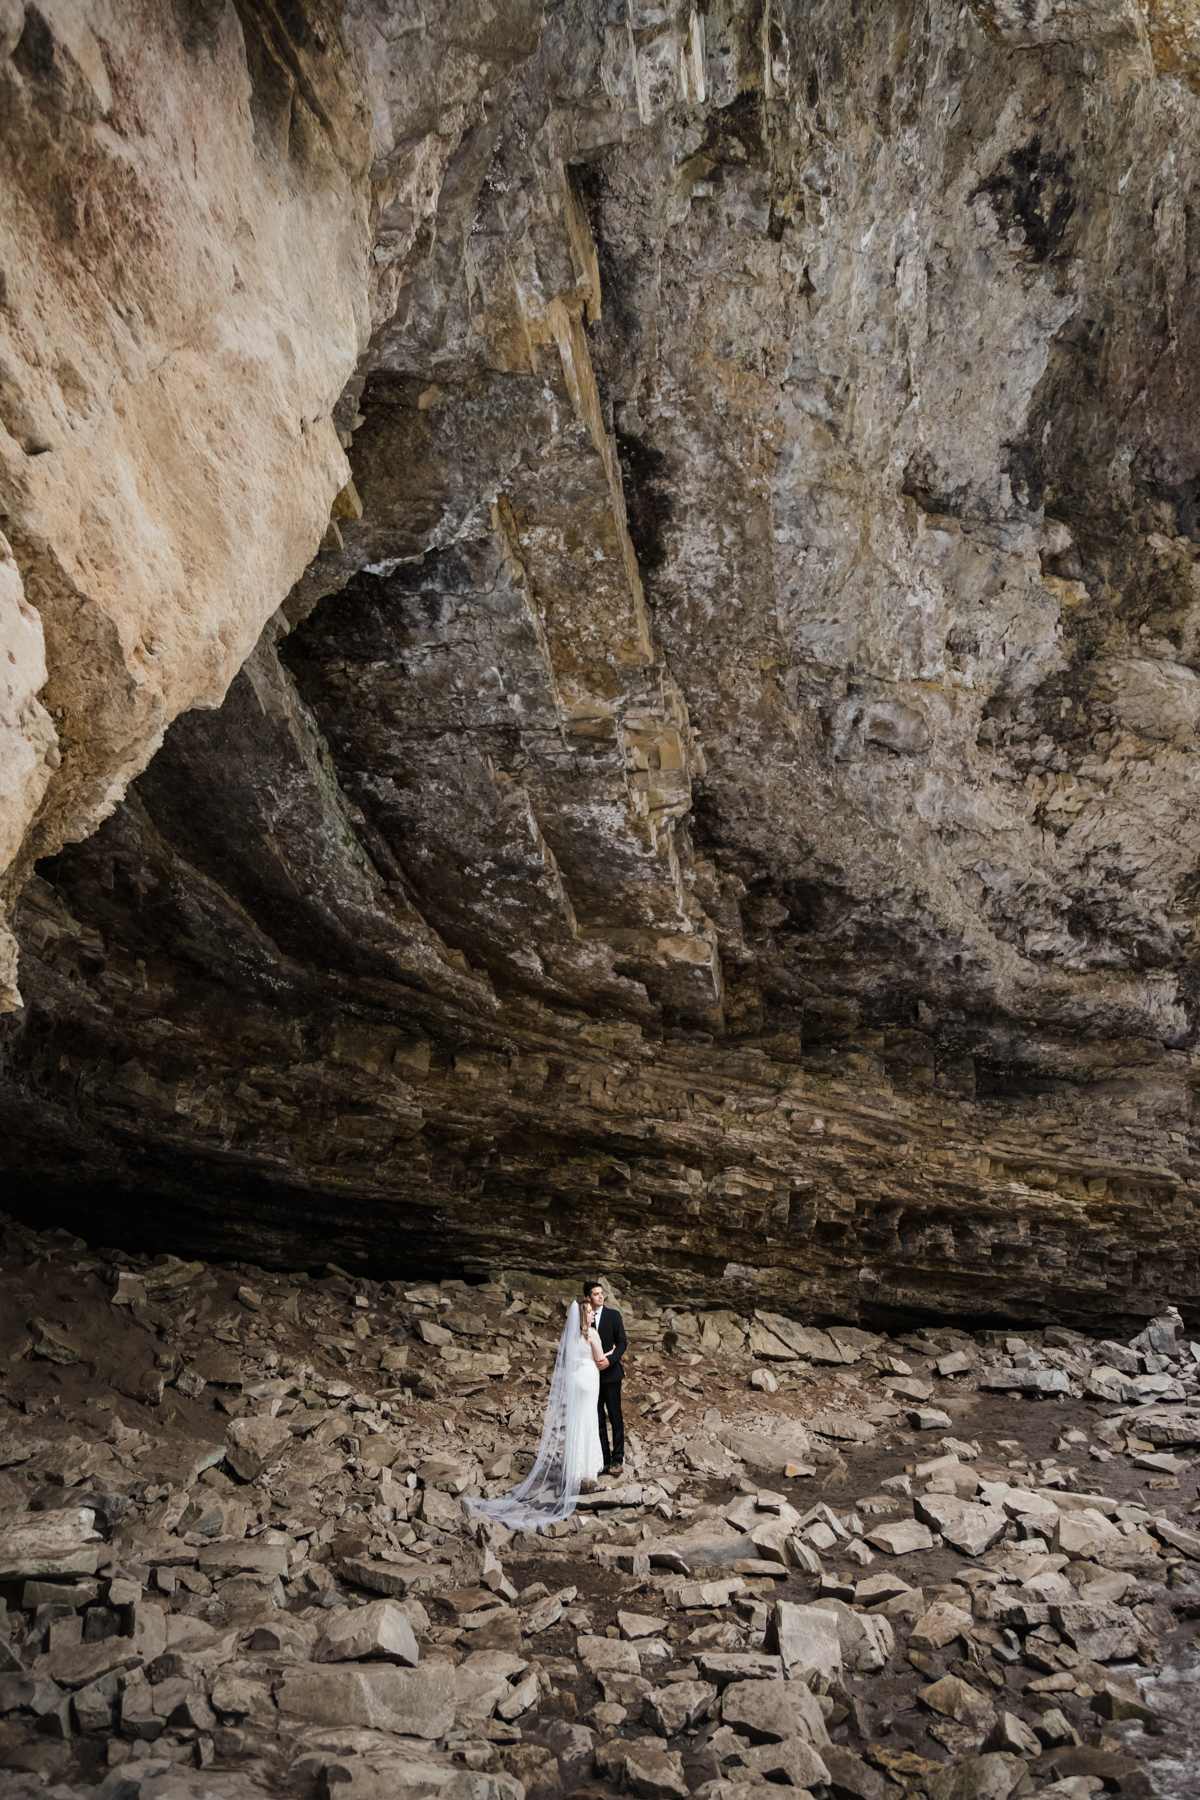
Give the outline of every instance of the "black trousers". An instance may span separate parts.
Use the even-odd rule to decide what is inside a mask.
[[[599,1386],[598,1415],[599,1430],[605,1467],[622,1463],[624,1458],[624,1428],[621,1401],[622,1382],[618,1379],[610,1382],[601,1381]],[[609,1422],[612,1427],[610,1455]]]

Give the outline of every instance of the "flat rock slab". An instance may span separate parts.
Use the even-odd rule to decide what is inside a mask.
[[[640,1507],[647,1503],[644,1486],[635,1484],[629,1484],[619,1487],[601,1487],[594,1493],[579,1494],[577,1508],[582,1511],[600,1511],[623,1507]]]
[[[674,1597],[677,1604],[685,1609],[718,1608],[728,1605],[732,1598],[745,1591],[745,1580],[738,1574],[729,1579],[720,1580],[683,1582],[674,1591]]]
[[[1183,1527],[1177,1526],[1167,1519],[1159,1518],[1152,1522],[1152,1529],[1162,1542],[1192,1560],[1200,1561],[1200,1533]]]
[[[980,1555],[1006,1534],[1009,1524],[1008,1514],[1001,1508],[988,1506],[951,1496],[931,1495],[915,1499],[914,1506],[917,1518],[939,1533],[948,1544],[972,1557]]]
[[[994,1717],[994,1709],[986,1696],[955,1675],[946,1675],[939,1680],[920,1690],[918,1696],[924,1705],[946,1718],[978,1728],[989,1725]]]
[[[780,1601],[775,1604],[768,1629],[767,1648],[779,1652],[785,1676],[824,1690],[841,1675],[843,1658],[837,1619],[828,1611],[819,1606]]]
[[[711,1684],[694,1680],[682,1680],[665,1684],[648,1696],[645,1705],[645,1719],[668,1738],[695,1725],[708,1716],[717,1695],[717,1689]]]
[[[822,1749],[829,1744],[829,1735],[820,1705],[805,1683],[783,1680],[738,1680],[725,1687],[721,1702],[721,1717],[725,1724],[751,1738],[753,1742],[779,1741],[800,1736],[815,1748]]]
[[[623,1638],[634,1640],[661,1635],[667,1629],[667,1621],[663,1618],[639,1614],[623,1610],[617,1612],[617,1622]]]
[[[448,1572],[445,1565],[431,1565],[417,1561],[399,1562],[362,1558],[345,1558],[339,1565],[339,1572],[349,1584],[389,1597],[403,1597],[410,1593],[426,1592],[436,1588]]]
[[[830,1744],[821,1749],[822,1760],[828,1769],[833,1792],[839,1796],[853,1797],[853,1800],[895,1800],[897,1790],[857,1753],[847,1748]]]
[[[580,1663],[592,1673],[611,1672],[640,1676],[641,1666],[637,1650],[632,1643],[606,1637],[584,1634],[577,1638],[576,1653]]]
[[[1138,1416],[1134,1422],[1137,1434],[1158,1446],[1185,1445],[1200,1445],[1200,1409],[1182,1408],[1155,1414]]]
[[[420,1654],[411,1623],[399,1605],[392,1599],[381,1599],[360,1607],[348,1608],[329,1616],[325,1629],[314,1648],[313,1659],[318,1662],[340,1662],[380,1659],[416,1667]]]
[[[829,1771],[820,1754],[803,1738],[793,1737],[781,1741],[764,1743],[749,1749],[740,1756],[739,1763],[753,1776],[756,1792],[759,1781],[774,1786],[783,1785],[792,1793],[808,1791],[829,1781]]]
[[[253,1573],[271,1577],[285,1577],[288,1572],[288,1546],[284,1544],[268,1544],[258,1540],[242,1541],[221,1541],[200,1546],[196,1556],[197,1566],[209,1572],[230,1573]]]
[[[867,1534],[866,1541],[871,1547],[892,1555],[903,1555],[931,1549],[934,1541],[932,1533],[926,1525],[914,1519],[908,1519],[885,1524]]]
[[[878,1428],[874,1423],[857,1415],[831,1409],[827,1409],[813,1415],[809,1421],[811,1429],[818,1435],[842,1442],[869,1443],[877,1436]]]
[[[1070,1381],[1064,1371],[1056,1369],[1014,1369],[989,1370],[979,1378],[979,1386],[985,1390],[1023,1392],[1039,1395],[1070,1394]]]
[[[635,1794],[650,1800],[686,1800],[691,1791],[684,1776],[682,1758],[679,1753],[668,1751],[657,1744],[644,1740],[626,1747],[622,1746],[620,1760],[623,1765],[624,1785]]]
[[[771,1679],[783,1677],[783,1665],[780,1656],[758,1652],[712,1652],[701,1654],[697,1660],[702,1674],[720,1686],[734,1680],[751,1679]]]
[[[1074,1558],[1103,1561],[1105,1554],[1118,1548],[1122,1543],[1121,1534],[1115,1525],[1097,1510],[1086,1508],[1077,1511],[1060,1514],[1056,1521],[1054,1531],[1054,1545],[1057,1550]]]
[[[68,1507],[45,1512],[25,1514],[0,1527],[0,1580],[67,1574],[95,1574],[100,1561],[99,1534],[94,1528],[95,1511],[85,1507]]]
[[[809,1472],[812,1449],[811,1438],[804,1426],[794,1421],[781,1421],[779,1431],[770,1435],[728,1427],[719,1432],[719,1441],[731,1456],[753,1469],[772,1474],[784,1474],[790,1469],[803,1469]]]
[[[884,1669],[895,1649],[895,1632],[890,1620],[879,1615],[867,1616],[837,1597],[827,1597],[815,1602],[817,1610],[827,1613],[833,1620],[837,1631],[843,1666],[847,1670],[862,1674],[874,1673]]]
[[[1138,1653],[1141,1635],[1136,1618],[1127,1608],[1116,1605],[1074,1601],[1051,1607],[1051,1618],[1054,1624],[1080,1653],[1096,1663],[1135,1658]]]
[[[112,1673],[134,1669],[141,1665],[143,1659],[130,1638],[115,1637],[95,1643],[84,1643],[62,1646],[39,1657],[34,1666],[34,1673],[71,1689],[82,1688]]]
[[[275,1691],[280,1711],[313,1723],[333,1726],[356,1725],[429,1740],[441,1739],[455,1724],[455,1689],[446,1669],[432,1666],[410,1670],[386,1666],[352,1669],[340,1666],[298,1667],[286,1670]]]
[[[910,1635],[910,1644],[916,1648],[928,1650],[944,1648],[958,1638],[965,1639],[972,1629],[972,1614],[948,1602],[939,1601],[930,1606],[918,1619]]]
[[[854,1585],[854,1599],[857,1606],[870,1608],[882,1605],[888,1601],[913,1591],[908,1583],[897,1574],[889,1572],[870,1576]]]

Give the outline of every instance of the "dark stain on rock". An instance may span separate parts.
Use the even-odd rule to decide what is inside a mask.
[[[41,12],[35,7],[30,7],[26,12],[21,33],[12,55],[13,64],[26,79],[41,82],[48,81],[59,73],[56,63],[54,36]]]
[[[995,1100],[1022,1100],[1055,1093],[1064,1085],[1060,1080],[1050,1078],[1034,1067],[1017,1062],[996,1060],[975,1055],[975,1095],[980,1101]]]
[[[762,164],[766,148],[761,94],[755,90],[746,90],[737,94],[731,103],[713,113],[707,134],[697,154],[711,156],[716,163]]]
[[[645,575],[662,566],[666,560],[665,534],[672,517],[664,455],[637,435],[618,431],[616,437],[629,530],[641,571]]]
[[[1035,441],[1027,436],[1024,440],[1006,445],[1004,466],[1008,476],[1013,497],[1021,511],[1036,512],[1042,507],[1045,489],[1045,481],[1040,452]]]
[[[1007,231],[1015,227],[1022,232],[1030,259],[1038,264],[1045,261],[1060,247],[1076,205],[1069,155],[1043,149],[1040,136],[1035,136],[1026,144],[1011,153],[997,170],[971,192],[971,201],[981,194],[989,196],[1002,229]]]
[[[586,217],[595,249],[603,307],[604,329],[617,340],[624,343],[639,336],[640,326],[636,305],[630,298],[630,279],[624,261],[614,249],[605,225],[605,209],[609,191],[605,169],[599,157],[569,164],[569,181]]]
[[[1200,542],[1200,474],[1187,480],[1171,485],[1160,483],[1153,484],[1151,489],[1155,497],[1166,501],[1174,510],[1178,535]]]
[[[918,452],[908,458],[901,484],[901,493],[915,502],[922,512],[928,515],[942,515],[950,517],[961,517],[965,511],[966,495],[964,488],[949,489],[942,485],[928,458]]]

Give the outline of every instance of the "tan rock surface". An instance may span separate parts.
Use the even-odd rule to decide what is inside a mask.
[[[520,0],[422,10],[307,0],[286,14],[216,4],[192,38],[168,6],[90,5],[4,11],[5,275],[5,528],[45,637],[54,771],[32,637],[0,727],[21,737],[0,845],[24,841],[15,866],[91,828],[176,720],[130,797],[90,841],[42,866],[20,904],[26,1015],[3,1026],[3,1154],[23,1208],[156,1224],[164,1243],[306,1264],[312,1241],[400,1266],[433,1241],[442,1268],[558,1267],[561,1248],[744,1308],[872,1321],[915,1310],[1098,1322],[1139,1317],[1198,1279],[1196,665],[1200,652],[1195,197],[1200,176],[1191,7],[1123,0],[882,6],[862,19],[841,4],[647,8],[636,24]],[[796,1347],[760,1320],[773,1375]]]
[[[334,411],[366,347],[374,310],[391,310],[402,260],[434,205],[446,162],[481,87],[520,44],[473,56],[467,29],[455,95],[433,93],[421,75],[440,55],[435,27],[401,78],[393,67],[387,6],[343,10],[319,0],[289,16],[221,1],[192,19],[164,3],[133,9],[110,0],[6,8],[0,27],[0,149],[6,177],[0,216],[3,518],[28,601],[42,622],[49,676],[41,697],[57,728],[61,756],[34,832],[27,832],[35,780],[16,781],[21,758],[41,769],[49,743],[44,714],[30,710],[36,647],[15,716],[3,705],[5,782],[0,794],[0,853],[25,873],[31,860],[87,833],[111,811],[181,710],[218,704],[273,612],[317,552],[349,469]]]

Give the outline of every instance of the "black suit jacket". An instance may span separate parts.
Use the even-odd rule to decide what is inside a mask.
[[[620,1311],[606,1304],[601,1312],[598,1328],[602,1350],[609,1362],[609,1367],[599,1371],[600,1383],[606,1384],[623,1379],[622,1358],[627,1348],[627,1338]]]

